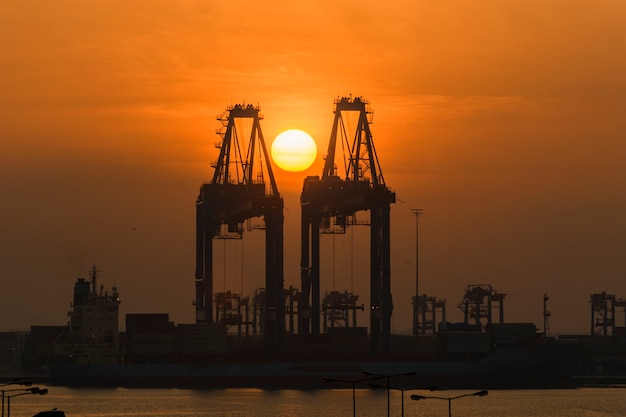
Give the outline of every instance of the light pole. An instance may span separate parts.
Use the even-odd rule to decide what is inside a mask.
[[[14,378],[4,382],[4,381],[0,383],[0,386],[19,385],[27,386],[31,386],[32,382],[23,378]],[[7,392],[22,391],[22,388],[17,388],[19,389],[1,390],[2,404],[2,409],[1,413],[2,417],[4,417],[4,405],[5,393]]]
[[[415,291],[414,314],[414,327],[413,332],[415,336],[417,336],[419,327],[418,325],[419,313],[419,217],[422,213],[424,209],[410,209],[415,216],[416,222],[416,239],[415,248],[416,252],[415,257]]]
[[[3,406],[2,407],[2,416],[4,416],[4,398],[8,399],[7,400],[7,417],[10,417],[10,399],[14,397],[31,394],[35,394],[44,395],[48,393],[48,389],[42,389],[38,387],[33,387],[29,388],[8,390],[3,390],[2,393]],[[16,391],[23,391],[18,393],[5,395],[6,392],[14,392]]]
[[[390,415],[390,379],[395,377],[404,376],[415,376],[416,372],[415,371],[403,373],[394,374],[386,375],[372,373],[363,371],[362,373],[370,377],[372,377],[371,380],[382,379],[386,379],[386,384],[385,388],[387,389],[387,417],[391,416]]]
[[[377,379],[380,377],[373,377],[369,377],[352,380],[343,379],[325,378],[322,379],[322,382],[327,383],[339,382],[342,383],[347,383],[352,385],[352,399],[353,417],[356,417],[356,399],[355,392],[356,384],[366,381]]]
[[[448,402],[448,413],[449,417],[453,416],[451,415],[451,402],[456,399],[464,397],[475,396],[482,397],[488,395],[488,390],[478,391],[473,393],[461,395],[453,397],[441,397],[431,396],[411,395],[412,400],[432,399],[447,400]]]
[[[436,391],[436,387],[432,386],[428,386],[426,387],[417,387],[407,388],[393,387],[389,387],[389,389],[401,391],[401,416],[404,417],[404,392],[406,391],[421,390]],[[388,387],[382,385],[376,384],[368,384],[370,387],[375,388],[386,388]]]

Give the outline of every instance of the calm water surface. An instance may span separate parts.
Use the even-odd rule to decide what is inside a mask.
[[[269,391],[256,389],[202,390],[178,389],[81,389],[50,386],[48,396],[26,395],[11,399],[11,417],[29,417],[42,410],[57,408],[64,411],[67,417],[124,417],[175,416],[196,417],[200,416],[253,417],[283,416],[287,417],[304,416],[317,417],[352,417],[352,388],[314,391],[282,390]],[[588,388],[572,390],[491,390],[488,396],[459,398],[451,402],[453,416],[480,417],[484,416],[507,417],[535,416],[570,417],[626,416],[626,388]],[[404,393],[404,416],[448,416],[448,401],[433,399],[414,401],[409,399],[411,393],[449,397],[465,394],[472,391],[442,391],[434,392],[413,391]],[[356,406],[357,416],[387,416],[387,390],[356,389]],[[400,417],[402,413],[402,394],[398,391],[390,391],[390,416]]]

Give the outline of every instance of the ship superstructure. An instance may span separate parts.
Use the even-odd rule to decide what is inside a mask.
[[[70,320],[68,324],[69,328],[66,347],[66,358],[73,363],[99,363],[108,364],[121,362],[121,354],[119,346],[119,309],[120,299],[117,287],[113,287],[110,295],[102,285],[98,288],[97,277],[97,272],[95,264],[89,272],[90,280],[88,281],[83,278],[78,278],[74,286],[74,294],[72,308],[68,313]]]

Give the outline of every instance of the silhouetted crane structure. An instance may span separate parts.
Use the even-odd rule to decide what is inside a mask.
[[[264,335],[265,318],[267,310],[266,301],[266,293],[265,288],[257,288],[254,292],[253,299],[253,331],[255,335],[257,332],[257,328],[260,333]]]
[[[590,295],[591,314],[591,335],[594,336],[599,335],[606,336],[615,334],[616,323],[617,319],[616,313],[619,309],[624,313],[626,313],[626,301],[613,295],[603,292],[601,293],[595,293]],[[626,324],[626,314],[624,316]]]
[[[299,332],[316,334],[320,333],[320,234],[333,220],[334,224],[345,229],[352,222],[356,223],[355,212],[370,210],[370,311],[371,350],[375,352],[380,350],[389,351],[392,307],[392,300],[390,288],[390,204],[395,202],[395,194],[385,184],[376,153],[370,128],[370,116],[369,103],[358,97],[342,97],[334,101],[334,121],[322,176],[307,177],[304,182],[301,197],[302,222],[301,273],[302,291]],[[344,150],[344,178],[338,177],[335,163],[335,156],[338,139]],[[358,119],[353,138],[349,137],[344,117],[346,113],[358,113]]]
[[[412,300],[414,315],[414,322],[413,327],[414,331],[414,335],[422,335],[426,334],[427,330],[434,335],[436,334],[437,311],[441,311],[441,323],[446,321],[446,299],[440,299],[424,294],[416,298],[413,295]]]
[[[222,126],[217,132],[223,140],[216,145],[220,150],[219,158],[214,165],[213,181],[202,184],[196,204],[197,209],[196,266],[195,280],[196,284],[196,323],[214,323],[213,310],[213,238],[242,237],[243,223],[255,217],[263,217],[265,232],[265,273],[266,295],[264,321],[264,335],[267,349],[274,351],[280,347],[284,335],[283,264],[283,200],[278,191],[260,125],[261,118],[259,106],[237,104],[226,109],[218,118]]]
[[[250,298],[229,291],[224,292],[219,292],[214,294],[214,300],[216,321],[225,324],[229,327],[237,327],[237,335],[242,337],[242,327],[245,327],[245,335],[249,337],[249,328],[254,324],[250,319]]]
[[[322,309],[324,318],[323,327],[325,332],[329,325],[331,328],[338,327],[357,327],[357,321],[356,314],[357,310],[364,310],[364,304],[357,305],[357,303],[359,296],[346,291],[342,293],[338,291],[331,291],[330,293],[326,293],[322,300]],[[350,312],[352,312],[352,325],[350,325]]]
[[[497,303],[499,314],[499,323],[504,323],[504,299],[507,294],[499,293],[493,289],[491,285],[487,284],[477,284],[473,285],[468,285],[462,301],[458,306],[464,313],[464,323],[468,325],[471,318],[475,321],[476,330],[482,328],[481,319],[486,318],[485,327],[493,323],[492,316],[492,310]]]
[[[548,310],[547,306],[547,302],[549,298],[547,293],[545,293],[543,297],[543,317],[544,321],[543,322],[544,338],[550,337],[549,317],[551,316],[551,312]]]
[[[300,290],[291,286],[285,290],[285,300],[286,306],[285,311],[288,323],[287,333],[292,334],[294,333],[295,326],[294,323],[294,319],[299,313],[299,308],[301,296]]]

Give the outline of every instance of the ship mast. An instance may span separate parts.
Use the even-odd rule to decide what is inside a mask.
[[[96,295],[97,291],[96,292],[97,286],[97,282],[96,284],[97,278],[97,271],[95,265],[96,264],[94,264],[89,272],[90,278],[92,285],[92,294]]]

